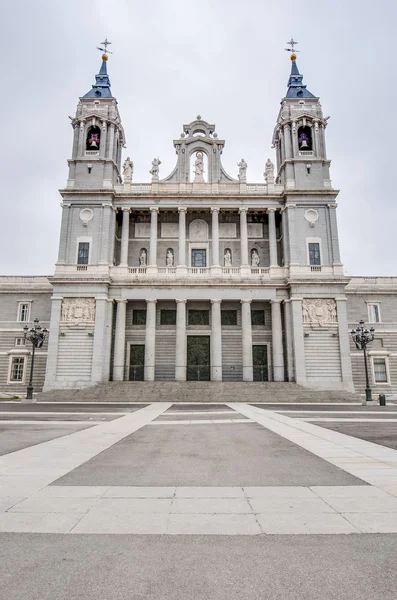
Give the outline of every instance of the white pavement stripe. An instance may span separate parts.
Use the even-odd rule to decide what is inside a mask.
[[[72,425],[81,425],[81,424],[89,426],[98,423],[102,423],[102,421],[94,420],[89,421],[83,420],[70,421],[50,420],[19,420],[11,419],[9,420],[0,420],[0,425],[10,425],[8,424],[17,425]]]
[[[270,411],[244,404],[237,403],[232,406],[240,413],[250,418],[263,426],[343,470],[368,483],[384,490],[397,497],[397,450],[388,448],[375,443],[369,442],[305,422],[299,419],[295,419]]]
[[[393,422],[397,423],[397,417],[393,419],[391,418],[380,418],[376,419],[372,418],[348,418],[316,417],[311,418],[309,417],[302,418],[298,417],[294,417],[302,421],[309,422],[355,422],[357,423],[362,422],[373,423],[380,422],[378,423],[389,422],[387,423]]]
[[[202,411],[203,410],[195,411],[186,411],[182,410],[178,411],[168,410],[164,415],[164,416],[173,415],[192,415],[225,414],[235,414],[236,411],[232,410],[224,410]]]
[[[253,422],[249,419],[215,419],[211,420],[207,419],[205,420],[198,419],[194,420],[165,420],[153,421],[147,425],[192,425],[215,424],[219,424],[242,423],[249,423]]]
[[[8,454],[0,457],[0,497],[27,497],[71,471],[149,423],[170,407],[172,403],[154,403],[139,410],[115,420],[87,428],[83,430]]]
[[[105,416],[122,416],[128,414],[133,414],[130,412],[108,412],[98,411],[86,412],[82,411],[78,412],[74,412],[46,411],[0,411],[0,417],[3,415],[8,416],[21,415],[25,416],[29,415],[44,416],[60,415],[64,416],[73,416],[80,415],[84,416],[86,415],[93,416],[98,415]]]
[[[367,411],[363,410],[352,411],[322,410],[324,411],[302,410],[298,409],[294,410],[282,410],[274,409],[274,411],[283,414],[292,413],[292,417],[294,415],[307,414],[319,414],[321,411],[321,414],[341,414],[346,415],[350,414],[359,415],[365,415],[369,414],[372,415],[376,414],[387,415],[395,415],[397,418],[397,411],[377,411],[371,410]]]
[[[237,535],[282,534],[344,534],[374,532],[397,532],[397,498],[372,486],[358,486],[326,486],[302,487],[294,486],[272,487],[160,487],[50,486],[37,492],[29,498],[5,498],[0,508],[0,532],[24,532],[100,534]]]

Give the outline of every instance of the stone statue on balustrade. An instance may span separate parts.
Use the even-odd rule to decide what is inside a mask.
[[[133,173],[134,169],[134,165],[132,161],[131,162],[130,157],[126,157],[128,158],[124,161],[123,168],[123,173],[124,183],[130,183],[132,180]]]
[[[167,251],[166,256],[166,266],[169,267],[173,267],[174,265],[174,255],[173,250],[169,248]]]
[[[160,159],[158,158],[154,158],[152,162],[152,167],[150,171],[149,171],[152,176],[152,181],[158,181],[159,179],[159,167],[161,163]]]
[[[248,166],[243,157],[239,163],[238,162],[239,172],[238,177],[241,183],[242,182],[246,182],[247,176],[247,166]]]
[[[271,158],[268,158],[265,165],[264,177],[267,184],[274,184],[275,179],[274,176],[274,165],[270,159]]]
[[[145,248],[144,248],[140,250],[139,261],[140,267],[146,267],[147,263],[147,252]]]
[[[251,266],[255,268],[259,267],[260,261],[258,252],[256,249],[252,249],[251,254]]]
[[[224,255],[224,266],[227,267],[231,267],[232,265],[232,257],[230,249],[226,249]]]

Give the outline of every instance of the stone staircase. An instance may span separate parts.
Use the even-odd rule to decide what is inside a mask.
[[[310,402],[354,402],[361,403],[362,399],[358,394],[338,391],[320,391],[310,390],[294,383],[251,382],[108,382],[84,389],[72,390],[56,390],[37,394],[37,401],[46,402],[102,402],[117,403],[140,402],[180,402],[189,403],[206,402],[210,403],[243,402],[251,403],[256,402],[276,403],[281,402],[297,403]]]

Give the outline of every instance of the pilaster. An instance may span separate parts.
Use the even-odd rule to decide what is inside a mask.
[[[156,338],[155,340],[156,332],[156,299],[146,300],[147,306],[145,340],[145,352],[144,375],[144,381],[154,381],[155,375],[155,350]]]
[[[125,341],[126,319],[126,310],[127,300],[123,299],[118,299],[117,301],[116,323],[115,332],[114,357],[113,370],[113,381],[124,381],[125,354]]]
[[[241,300],[242,320],[242,351],[243,373],[243,381],[253,381],[253,366],[252,343],[251,307],[251,300],[243,299],[245,300]]]
[[[183,299],[176,299],[176,340],[175,363],[175,377],[176,381],[186,381],[187,357],[186,321],[186,310],[187,300]]]
[[[271,301],[272,325],[273,372],[273,380],[279,382],[284,380],[284,359],[282,335],[281,303],[281,300],[275,299]]]
[[[221,299],[212,299],[211,302],[211,381],[222,381],[222,346],[221,323]]]

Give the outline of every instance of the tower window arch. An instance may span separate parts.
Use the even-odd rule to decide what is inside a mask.
[[[100,137],[101,133],[99,127],[95,126],[93,126],[88,129],[86,141],[86,150],[96,151],[97,149],[99,152],[100,141]]]
[[[300,151],[312,151],[313,147],[311,127],[307,126],[302,126],[298,128],[298,146]]]

